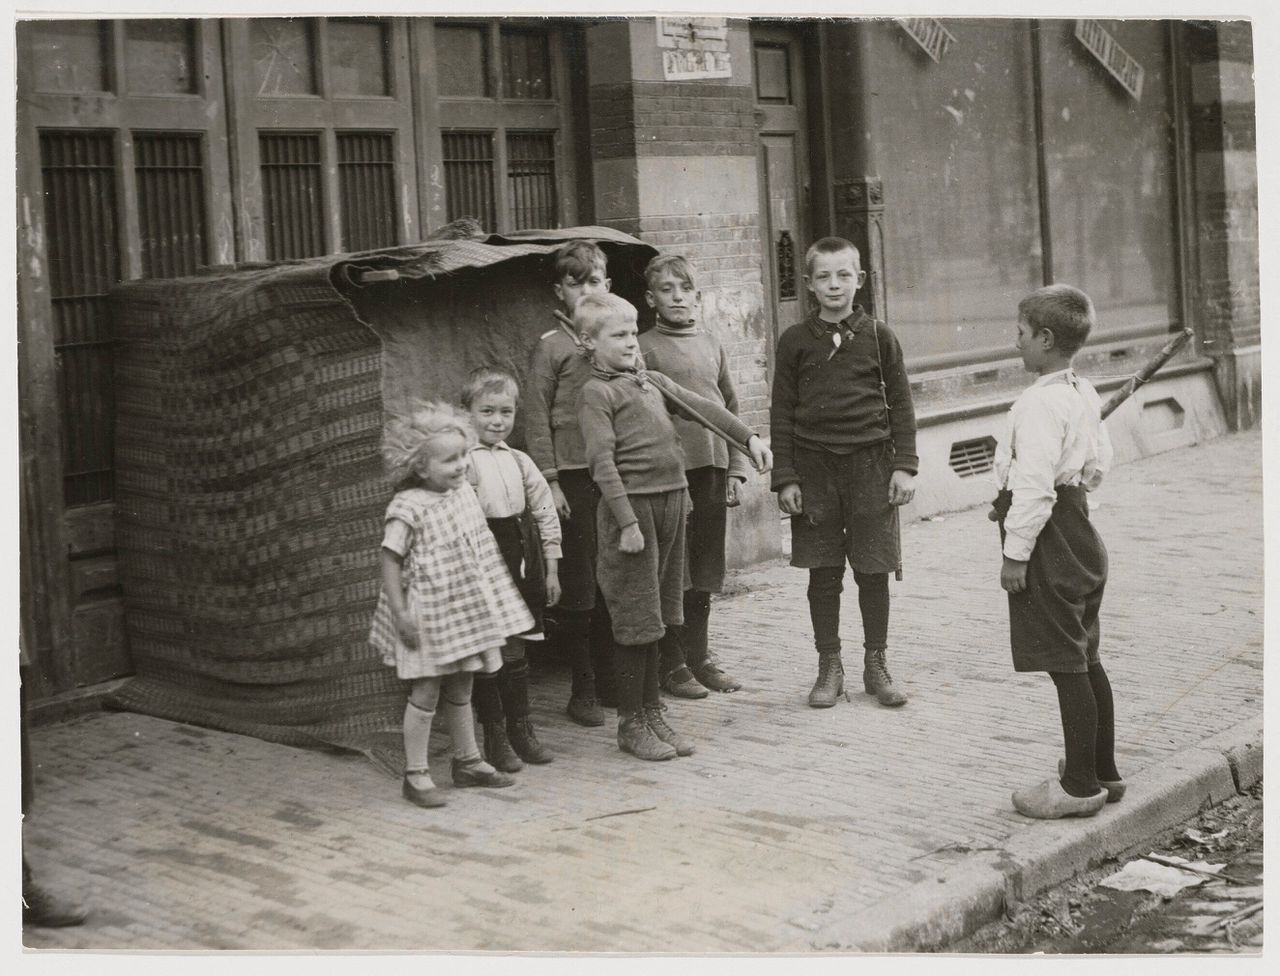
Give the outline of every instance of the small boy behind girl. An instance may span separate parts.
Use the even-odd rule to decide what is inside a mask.
[[[721,591],[725,573],[725,543],[728,508],[739,504],[739,489],[746,481],[750,466],[747,459],[701,425],[675,417],[674,424],[684,456],[685,471],[692,507],[686,527],[686,546],[691,585],[683,594],[684,625],[670,625],[660,643],[660,685],[674,697],[703,699],[710,690],[730,693],[742,686],[723,670],[708,646],[708,623],[711,595]],[[695,285],[691,265],[684,256],[669,254],[653,258],[645,269],[646,301],[656,314],[655,326],[638,339],[646,368],[655,371],[737,415],[738,405],[726,355],[716,335],[695,323],[695,312],[701,297]]]
[[[817,302],[817,310],[805,321],[792,326],[779,338],[772,394],[771,444],[777,456],[771,483],[782,511],[791,516],[792,566],[809,569],[808,602],[819,661],[818,676],[807,701],[812,708],[832,707],[845,691],[839,632],[840,600],[845,560],[853,568],[864,634],[864,689],[886,707],[903,705],[907,697],[894,685],[886,664],[889,607],[888,572],[901,573],[898,507],[912,500],[917,467],[915,418],[901,347],[888,327],[866,315],[853,299],[866,278],[856,246],[841,237],[825,237],[807,249],[805,284]]]
[[[648,761],[693,754],[694,744],[676,733],[665,720],[659,694],[657,644],[668,626],[683,623],[683,593],[687,586],[685,539],[688,496],[683,459],[669,413],[675,412],[721,431],[748,451],[757,470],[766,471],[772,458],[760,439],[728,410],[656,373],[648,373],[640,366],[635,307],[614,294],[583,296],[574,308],[574,324],[593,359],[593,373],[581,392],[580,417],[591,474],[602,496],[597,512],[599,582],[611,613],[618,661],[618,748]]]
[[[1099,658],[1099,610],[1108,571],[1107,551],[1090,521],[1087,493],[1097,487],[1111,464],[1112,452],[1096,390],[1071,367],[1094,325],[1094,309],[1086,293],[1060,283],[1037,290],[1019,302],[1016,346],[1026,369],[1040,377],[1012,404],[1007,431],[995,455],[995,474],[1000,491],[991,516],[1000,524],[1003,558],[1000,581],[1008,595],[1011,646],[1015,672],[1047,671],[1056,686],[1065,743],[1065,760],[1059,762],[1058,776],[1012,793],[1013,806],[1025,816],[1040,819],[1092,815],[1123,796],[1125,785],[1116,768],[1114,753],[1114,704],[1109,680]]]
[[[474,673],[498,671],[502,661],[500,649],[510,636],[526,632],[534,622],[502,559],[467,476],[467,449],[476,438],[467,417],[445,403],[414,403],[406,416],[393,418],[384,434],[383,457],[397,490],[386,511],[380,561],[383,583],[371,626],[370,644],[410,687],[403,722],[406,768],[401,792],[408,801],[423,807],[442,807],[446,801],[428,771],[432,721],[440,698],[453,747],[452,776],[455,787],[507,787],[514,780],[484,761],[477,746],[470,699]]]
[[[612,704],[613,648],[607,609],[599,598],[596,577],[596,495],[587,467],[577,409],[580,392],[591,371],[591,363],[579,339],[567,326],[559,325],[543,334],[534,350],[528,376],[529,394],[525,417],[526,449],[549,485],[562,525],[561,596],[555,615],[560,643],[569,652],[572,686],[566,711],[570,718],[583,726],[602,726],[605,720],[601,704]],[[592,241],[572,240],[559,247],[553,255],[553,289],[564,313],[570,315],[581,296],[607,293],[610,288],[605,253]]]
[[[553,754],[539,741],[530,716],[525,641],[542,639],[543,608],[559,600],[560,526],[549,486],[528,455],[505,444],[514,424],[519,392],[517,381],[510,373],[490,367],[480,367],[471,373],[461,396],[462,405],[468,410],[479,441],[468,450],[469,477],[502,556],[535,621],[534,629],[508,639],[501,649],[503,665],[495,674],[481,672],[476,676],[473,699],[482,728],[484,758],[502,772],[517,772],[525,763],[544,764],[553,761]]]

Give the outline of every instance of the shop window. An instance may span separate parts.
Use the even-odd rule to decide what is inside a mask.
[[[512,229],[539,228],[550,228],[558,226],[558,213],[555,166],[555,141],[553,133],[507,133],[509,207]]]
[[[394,135],[388,132],[353,131],[337,133],[337,143],[343,250],[360,251],[395,245],[398,241],[395,172]]]
[[[754,48],[756,88],[757,101],[778,104],[791,104],[789,51],[786,45],[764,44],[756,44]]]
[[[466,216],[477,218],[485,230],[491,232],[495,229],[494,173],[495,168],[493,135],[486,132],[445,132],[443,136],[444,165],[447,201],[447,214],[450,221]]]
[[[58,360],[58,385],[63,447],[64,501],[71,506],[111,499],[113,491],[113,427],[112,364],[107,294],[111,285],[120,279],[120,269],[114,136],[110,132],[79,130],[75,131],[42,131],[39,136],[47,244],[48,280],[54,323],[54,342]]]
[[[256,90],[259,96],[285,96],[308,95],[317,93],[315,65],[313,24],[308,20],[288,18],[261,18],[250,20],[251,56],[254,66]]]
[[[944,24],[956,39],[938,63],[923,56],[916,42],[895,23],[877,24],[872,37],[876,50],[867,67],[883,130],[869,134],[879,141],[885,206],[884,257],[888,320],[898,335],[910,364],[916,369],[1011,356],[1018,300],[1042,282],[1036,151],[1031,99],[1031,71],[1027,22],[1011,20],[948,20]]]
[[[1054,280],[1075,284],[1090,294],[1098,313],[1097,335],[1167,331],[1179,318],[1174,199],[1174,138],[1165,23],[1137,21],[1099,21],[1100,25],[1142,69],[1143,81],[1138,95],[1122,85],[1076,36],[1074,21],[1044,21],[1041,28],[1044,69],[1044,128]]]
[[[260,133],[264,228],[268,261],[309,257],[325,253],[324,228],[325,214],[322,203],[322,172],[320,135],[312,133]]]
[[[329,21],[327,26],[329,52],[328,69],[333,93],[338,96],[386,96],[390,94],[388,63],[389,37],[387,23],[375,20],[334,19]]]
[[[138,94],[189,94],[196,91],[194,20],[137,19],[125,21],[126,80],[128,92]]]
[[[98,20],[48,20],[32,22],[30,29],[32,41],[31,60],[34,67],[36,90],[47,92],[99,92],[109,90],[108,65],[108,52],[110,48],[109,22]]]
[[[500,33],[502,60],[502,75],[503,97],[510,99],[549,99],[553,97],[551,77],[551,60],[548,34],[544,31],[530,30],[502,29]]]
[[[448,96],[487,98],[491,96],[489,71],[488,30],[482,26],[446,26],[436,25],[435,40],[440,95]]]
[[[144,277],[177,277],[191,274],[207,261],[204,194],[205,186],[202,158],[202,137],[197,134],[175,133],[134,133],[134,153],[142,272]]]

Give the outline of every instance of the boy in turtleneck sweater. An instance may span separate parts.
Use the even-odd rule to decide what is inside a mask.
[[[597,508],[597,579],[610,612],[617,649],[618,747],[647,761],[692,754],[695,746],[667,725],[659,697],[657,644],[669,626],[683,624],[683,592],[689,583],[685,555],[685,523],[689,508],[685,462],[669,412],[714,429],[749,454],[758,472],[768,470],[773,457],[760,439],[728,410],[657,373],[649,374],[640,366],[635,307],[615,295],[583,296],[574,308],[574,325],[593,362],[592,376],[584,383],[578,409],[589,469],[602,499]]]
[[[725,543],[728,508],[739,504],[739,492],[750,470],[747,458],[700,425],[677,418],[674,422],[685,457],[685,470],[692,507],[685,530],[691,587],[683,592],[684,625],[670,626],[660,643],[660,685],[672,696],[694,699],[705,698],[708,690],[731,693],[742,686],[723,670],[708,646],[708,623],[711,594],[722,590],[725,571]],[[645,366],[738,415],[738,403],[726,355],[716,335],[695,323],[694,314],[701,297],[694,282],[690,264],[684,256],[668,254],[655,257],[645,269],[647,303],[656,313],[655,326],[638,339]]]

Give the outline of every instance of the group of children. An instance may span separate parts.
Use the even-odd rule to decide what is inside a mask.
[[[572,674],[567,716],[586,727],[604,725],[604,708],[617,708],[617,746],[642,760],[692,755],[695,744],[668,724],[659,691],[691,700],[740,688],[708,646],[709,597],[723,587],[727,509],[737,504],[750,470],[768,472],[792,531],[792,565],[809,570],[808,602],[819,666],[808,705],[831,708],[845,692],[838,619],[845,562],[853,569],[864,634],[863,689],[888,708],[907,701],[887,670],[890,571],[901,577],[898,507],[912,500],[917,466],[914,412],[901,347],[892,332],[853,302],[866,277],[854,245],[829,236],[808,248],[805,279],[816,309],[779,338],[772,395],[770,448],[740,420],[727,358],[715,335],[695,321],[700,297],[687,258],[661,254],[646,267],[646,302],[655,312],[654,326],[640,337],[635,306],[611,293],[605,254],[592,241],[569,241],[553,257],[559,322],[539,339],[528,373],[525,454],[506,445],[522,396],[514,376],[489,366],[473,371],[456,407],[422,401],[388,424],[383,456],[398,490],[387,511],[381,553],[383,584],[370,642],[410,685],[404,718],[405,798],[424,807],[445,803],[429,772],[430,723],[440,707],[453,741],[453,785],[503,787],[523,765],[553,760],[530,721],[525,641],[542,639],[542,611],[551,606]],[[1002,490],[991,513],[1000,523],[1015,669],[1050,671],[1059,696],[1067,750],[1057,775],[1012,797],[1018,811],[1039,818],[1089,815],[1124,792],[1115,764],[1112,694],[1098,657],[1097,612],[1106,576],[1106,552],[1089,522],[1086,496],[1111,463],[1096,392],[1069,368],[1094,320],[1086,295],[1060,284],[1037,291],[1020,305],[1017,346],[1027,368],[1042,377],[1015,404],[996,464]],[[472,702],[483,733],[483,752],[475,737]]]

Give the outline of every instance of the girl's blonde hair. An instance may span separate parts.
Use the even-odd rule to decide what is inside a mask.
[[[414,399],[409,402],[407,413],[391,417],[383,432],[382,455],[388,475],[397,487],[414,482],[430,443],[441,436],[452,433],[462,437],[468,449],[478,441],[467,416],[448,403]]]

